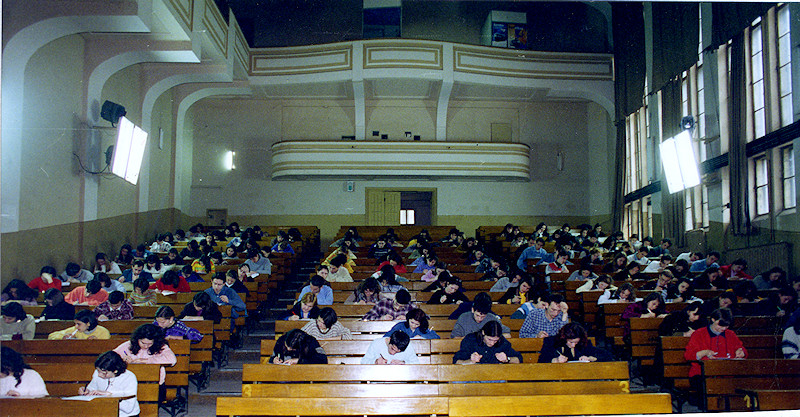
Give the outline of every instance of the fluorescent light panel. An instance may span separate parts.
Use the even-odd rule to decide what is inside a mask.
[[[125,117],[120,117],[118,124],[118,134],[114,152],[112,168],[112,173],[135,185],[137,183],[146,145],[148,134]]]

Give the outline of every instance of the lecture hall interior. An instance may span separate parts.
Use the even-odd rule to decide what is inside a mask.
[[[720,251],[721,264],[745,257],[752,276],[778,265],[792,277],[800,273],[800,221],[796,207],[795,148],[800,149],[800,97],[800,63],[800,14],[800,3],[555,1],[333,0],[7,0],[2,2],[2,69],[0,268],[3,288],[11,279],[32,280],[46,264],[62,272],[69,261],[90,269],[99,251],[115,256],[123,244],[152,243],[159,234],[200,224],[317,227],[323,256],[345,227],[449,226],[474,237],[486,228],[499,231],[506,223],[525,226],[600,225],[604,232],[672,240],[672,253]],[[138,176],[132,182],[110,172],[120,122],[107,116],[124,106],[125,117],[148,135]],[[659,145],[687,132],[700,180],[672,193]]]

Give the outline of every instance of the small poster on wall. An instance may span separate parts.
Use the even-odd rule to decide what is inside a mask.
[[[505,23],[492,22],[492,41],[491,45],[497,47],[508,47],[508,25]]]
[[[522,24],[508,24],[508,47],[516,49],[527,49],[527,32],[526,25]]]

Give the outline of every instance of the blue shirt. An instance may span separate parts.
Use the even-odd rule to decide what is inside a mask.
[[[440,336],[433,330],[429,329],[427,333],[422,333],[419,327],[413,331],[407,326],[405,321],[395,324],[383,337],[390,337],[394,332],[401,331],[409,335],[410,338],[419,337],[426,339],[440,339]]]
[[[517,262],[517,266],[520,270],[525,271],[527,267],[525,260],[532,259],[536,258],[545,259],[548,254],[544,248],[538,249],[534,246],[532,246],[525,249],[519,257]]]
[[[259,254],[259,258],[258,262],[253,262],[252,259],[247,259],[244,263],[250,267],[251,272],[255,272],[261,274],[267,274],[267,275],[271,274],[271,262],[266,258],[260,255]]]
[[[691,264],[689,272],[704,272],[707,268],[714,267],[719,268],[719,266],[716,262],[711,264],[710,266],[706,266],[706,259],[702,259],[696,261]]]
[[[210,299],[218,305],[232,305],[232,317],[235,318],[239,317],[239,312],[246,316],[246,305],[235,291],[224,285],[217,295],[212,288],[209,288],[204,291],[210,296]],[[229,302],[224,302],[221,298],[222,295],[227,296]]]
[[[547,309],[543,309],[533,308],[527,315],[520,329],[519,336],[522,338],[533,338],[538,337],[539,332],[543,331],[547,333],[548,336],[552,336],[558,334],[558,331],[568,322],[563,320],[563,313],[559,312],[557,316],[552,321],[548,320],[545,313]]]
[[[316,294],[317,298],[317,305],[333,305],[333,292],[330,286],[325,285],[321,287],[320,292]],[[297,301],[300,301],[305,294],[311,291],[310,286],[311,285],[307,285],[302,289]]]

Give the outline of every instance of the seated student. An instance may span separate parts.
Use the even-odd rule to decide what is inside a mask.
[[[694,278],[692,281],[693,286],[697,289],[712,289],[710,290],[725,289],[729,288],[727,280],[723,278],[717,267],[710,267]]]
[[[510,342],[503,337],[504,332],[500,323],[495,321],[488,321],[483,325],[479,331],[468,334],[461,340],[459,351],[454,354],[453,359],[453,364],[475,364],[479,363],[488,364],[511,363],[522,363],[523,359],[521,354],[513,349]]]
[[[149,272],[144,271],[144,261],[140,260],[135,260],[132,265],[131,269],[126,269],[123,273],[118,279],[121,282],[131,282],[131,283],[140,277],[144,277],[150,282],[156,281]]]
[[[289,243],[288,238],[288,234],[284,231],[279,231],[271,248],[271,252],[278,253],[287,253],[294,254],[295,252]]]
[[[108,300],[98,305],[93,311],[93,312],[99,321],[120,320],[132,320],[134,317],[134,311],[132,303],[125,299],[125,295],[121,292],[117,291],[113,291],[108,295]]]
[[[185,279],[188,283],[195,282],[206,282],[198,273],[194,272],[191,266],[187,264],[181,267],[179,275]]]
[[[375,259],[381,262],[386,258],[389,254],[394,252],[394,250],[388,243],[387,237],[383,235],[379,236],[374,244],[370,246],[367,257],[370,258]]]
[[[40,271],[40,275],[29,282],[27,286],[41,293],[45,293],[49,289],[56,289],[61,292],[62,285],[62,281],[56,278],[58,274],[53,266],[43,266]]]
[[[630,318],[663,318],[667,316],[663,298],[660,293],[651,293],[641,301],[634,302],[627,306],[621,315],[621,319],[623,330],[623,336],[630,336]]]
[[[603,264],[603,255],[600,250],[595,248],[590,250],[587,255],[582,258],[580,262],[582,269],[588,269],[593,272],[595,266],[599,266]]]
[[[190,284],[181,276],[176,271],[170,270],[165,272],[163,276],[154,283],[150,284],[148,288],[160,293],[166,292],[183,293],[191,292]]]
[[[653,247],[650,251],[649,256],[655,257],[657,256],[670,255],[669,249],[672,245],[671,239],[667,238],[663,238],[659,246]]]
[[[788,326],[783,332],[781,347],[784,359],[800,359],[800,320],[795,320],[792,325]]]
[[[157,299],[157,294],[155,290],[149,289],[150,283],[146,278],[140,277],[133,282],[133,291],[130,292],[128,296],[129,301],[135,306],[151,306],[156,305]]]
[[[133,397],[119,401],[119,417],[136,416],[140,415],[140,407],[137,399],[138,383],[136,376],[129,370],[127,370],[127,364],[117,352],[109,351],[100,355],[95,362],[95,370],[89,383],[86,387],[79,388],[78,395],[95,396],[108,396]]]
[[[97,317],[91,310],[80,310],[75,316],[74,323],[75,325],[59,331],[53,332],[48,335],[48,339],[52,340],[73,339],[81,340],[92,339],[110,339],[110,333],[105,327],[99,326]]]
[[[605,291],[607,289],[613,291],[617,289],[617,287],[613,286],[611,277],[607,275],[600,275],[600,276],[592,280],[587,281],[582,285],[576,289],[576,293],[579,294],[583,292],[597,290]]]
[[[626,281],[641,280],[646,279],[646,276],[640,273],[641,268],[641,264],[634,262],[630,262],[624,271],[620,272],[613,276],[613,281]]]
[[[112,279],[105,273],[102,272],[95,275],[95,279],[101,283],[103,290],[110,294],[111,292],[116,291],[122,292],[123,294],[127,292],[126,291],[123,284],[117,280]]]
[[[374,305],[382,299],[380,292],[381,288],[377,278],[370,277],[361,282],[353,292],[345,301],[345,304],[365,304]]]
[[[747,352],[741,341],[733,331],[727,328],[733,323],[733,313],[728,309],[716,309],[709,317],[712,323],[695,331],[691,336],[686,348],[684,356],[687,361],[695,361],[711,359],[747,358]],[[689,378],[700,375],[700,364],[692,362],[689,372]]]
[[[468,257],[468,261],[470,266],[476,266],[475,273],[479,273],[484,274],[488,272],[492,269],[492,259],[486,255],[485,249],[481,247],[477,247],[472,251],[472,256]]]
[[[108,293],[102,289],[102,284],[96,280],[91,280],[84,286],[78,287],[69,292],[65,297],[65,301],[74,305],[89,305],[96,306],[108,299]]]
[[[101,253],[97,253],[95,259],[94,274],[102,273],[111,274],[121,274],[122,272],[120,266],[115,261],[110,261],[105,253],[99,252]]]
[[[353,340],[351,330],[339,323],[337,314],[332,307],[325,307],[319,310],[317,318],[303,326],[302,331],[318,340],[329,340],[333,339],[340,340]]]
[[[778,290],[777,294],[775,293],[770,293],[766,299],[760,301],[756,312],[760,315],[782,317],[789,318],[798,308],[798,293],[788,285]]]
[[[143,261],[149,256],[152,254],[147,248],[144,244],[138,244],[136,250],[135,250],[131,252],[135,260],[137,259],[139,260],[143,260]]]
[[[328,286],[326,281],[321,275],[315,275],[311,277],[309,284],[302,288],[298,300],[302,299],[303,295],[309,292],[313,293],[317,298],[317,305],[333,305],[333,292],[330,286]]]
[[[152,275],[153,279],[159,280],[163,276],[165,272],[171,269],[168,265],[162,263],[160,258],[158,255],[152,254],[147,257],[145,263],[144,270]]]
[[[332,252],[324,259],[322,263],[329,265],[333,259],[340,256],[344,256],[344,262],[341,266],[345,268],[351,273],[354,272],[354,267],[356,266],[355,261],[357,257],[350,249],[351,245],[347,244],[351,241],[346,241],[342,246],[336,249]]]
[[[149,247],[150,252],[166,253],[172,248],[171,244],[165,241],[167,235],[163,234],[158,234],[156,237],[156,241],[151,244],[150,249]]]
[[[419,308],[415,308],[410,310],[406,316],[406,320],[398,323],[383,336],[385,337],[389,337],[394,333],[399,331],[407,334],[410,338],[433,339],[440,339],[440,336],[433,330],[429,328],[429,320],[427,314]]]
[[[755,277],[753,281],[758,290],[767,290],[773,288],[782,288],[786,283],[786,273],[781,267],[774,267],[769,270]]]
[[[592,267],[588,265],[581,264],[580,268],[572,272],[566,281],[589,281],[597,278],[597,275],[592,272]]]
[[[711,267],[720,268],[717,262],[721,257],[720,252],[712,251],[708,253],[706,258],[698,260],[692,263],[690,267],[690,272],[702,272]]]
[[[568,306],[560,294],[551,294],[544,299],[548,306],[543,310],[537,309],[532,310],[526,317],[520,329],[519,336],[522,338],[541,338],[556,335],[559,329],[569,322],[568,311]]]
[[[0,349],[0,397],[44,397],[49,395],[44,381],[40,375],[28,365],[25,362],[22,355],[7,346],[2,346]]]
[[[0,301],[3,304],[13,301],[23,305],[33,306],[37,305],[38,292],[27,286],[24,281],[17,279],[12,279],[1,292]]]
[[[545,291],[529,291],[530,295],[529,300],[519,305],[521,306],[509,317],[512,319],[525,319],[530,312],[535,309],[545,309],[549,303],[546,301],[549,297],[549,293]]]
[[[380,271],[384,265],[390,265],[393,267],[396,274],[403,274],[408,272],[405,266],[402,261],[400,255],[394,253],[388,255],[386,260],[381,263],[375,271]]]
[[[167,340],[176,339],[176,340],[185,339],[192,341],[192,343],[202,340],[203,336],[199,331],[186,325],[182,321],[175,319],[175,314],[172,308],[168,306],[161,306],[156,312],[153,324],[162,329]]]
[[[316,320],[319,314],[319,309],[317,305],[315,293],[310,292],[303,295],[300,300],[295,303],[286,313],[283,318],[285,320],[290,320],[294,321],[299,320]]]
[[[666,297],[667,291],[670,286],[674,283],[674,277],[670,270],[664,269],[659,275],[656,279],[651,280],[645,283],[640,289],[644,291],[655,291],[659,293],[664,297]]]
[[[83,269],[76,263],[71,262],[66,265],[65,272],[59,275],[59,279],[63,282],[76,283],[84,283],[89,281],[93,279],[94,275],[87,270]]]
[[[421,277],[420,280],[424,282],[433,282],[439,279],[440,274],[447,271],[447,265],[443,262],[439,261],[436,265],[434,269],[427,270]]]
[[[241,316],[247,316],[246,305],[239,295],[234,291],[226,286],[224,273],[220,272],[215,275],[212,279],[212,286],[204,291],[204,292],[208,294],[213,302],[219,305],[232,305],[231,315],[233,319]]]
[[[372,275],[372,277],[376,278],[380,284],[382,293],[394,293],[405,288],[397,282],[402,278],[405,282],[409,281],[404,278],[400,277],[395,274],[395,269],[390,265],[384,265],[379,271]]]
[[[509,288],[503,296],[498,300],[498,304],[522,304],[528,301],[529,296],[533,287],[532,279],[529,277],[524,277],[518,286]]]
[[[135,329],[129,340],[124,342],[114,349],[126,363],[157,364],[172,366],[176,364],[177,358],[169,346],[168,342],[165,338],[164,331],[158,326],[151,324],[144,324]],[[163,385],[166,373],[162,366],[160,374],[160,379],[159,384]]]
[[[339,254],[329,261],[329,274],[326,279],[330,282],[353,282],[353,279],[345,265],[347,263],[347,259],[345,255]]]
[[[238,270],[228,270],[225,274],[225,285],[237,293],[241,293],[245,294],[245,299],[250,296],[250,291],[240,279],[240,275]]]
[[[290,365],[299,364],[328,364],[327,356],[317,340],[299,329],[293,329],[278,338],[275,343],[273,352],[269,359],[269,363]]]
[[[373,340],[361,360],[361,364],[387,364],[392,365],[415,364],[419,364],[420,362],[413,347],[410,344],[410,338],[405,332],[395,332],[389,337],[383,337]]]
[[[739,280],[745,279],[749,280],[753,280],[753,277],[745,272],[747,268],[747,261],[741,258],[735,260],[730,264],[719,267],[720,273],[724,279]]]
[[[449,276],[444,282],[444,287],[434,292],[428,300],[428,304],[460,304],[464,302],[469,302],[469,300],[460,289],[461,289],[461,281],[455,277]]]
[[[35,319],[31,314],[26,314],[23,308],[19,303],[13,301],[0,306],[0,313],[2,316],[2,321],[0,321],[0,340],[30,340],[34,338],[36,325]]]
[[[41,318],[47,320],[73,320],[75,316],[75,306],[64,301],[63,293],[58,289],[51,288],[44,293],[45,308],[43,310]]]
[[[624,253],[617,253],[614,257],[612,262],[607,263],[602,269],[602,272],[611,276],[618,274],[626,269],[628,264],[627,257]]]
[[[703,301],[694,296],[694,289],[690,280],[686,278],[681,278],[675,283],[669,285],[667,289],[665,300],[667,302],[682,302]]]
[[[255,247],[247,250],[247,259],[244,263],[248,265],[251,271],[256,273],[268,275],[271,274],[271,269],[272,265],[268,258],[261,255],[259,248]]]
[[[678,336],[689,337],[696,330],[706,325],[706,318],[703,312],[701,301],[694,301],[687,305],[684,309],[668,314],[661,323],[658,328],[658,332],[659,336]]]
[[[113,260],[120,265],[130,265],[134,260],[132,252],[132,248],[130,244],[123,244],[120,249],[118,256]]]
[[[365,321],[384,320],[388,321],[405,320],[407,314],[411,309],[416,307],[411,301],[411,296],[404,288],[396,293],[394,299],[387,298],[383,299],[374,305],[371,310],[366,313],[362,319]]]
[[[495,321],[500,322],[500,317],[491,312],[492,302],[491,296],[485,292],[481,292],[475,296],[472,304],[471,311],[462,313],[458,318],[451,333],[451,338],[463,337],[471,333],[475,333],[484,325],[490,321]],[[510,330],[507,326],[503,325],[502,334],[507,337],[510,337]]]
[[[201,257],[193,261],[191,264],[192,271],[198,274],[198,275],[213,274],[216,272],[216,264],[209,254],[203,254]]]
[[[190,262],[201,257],[203,253],[198,242],[194,240],[190,240],[185,248],[179,254],[182,259],[186,261]]]
[[[328,247],[335,248],[341,247],[344,242],[349,241],[352,247],[356,247],[361,246],[357,243],[363,241],[363,240],[359,235],[357,239],[355,234],[349,229],[344,233],[343,237],[332,242]]]
[[[527,271],[527,259],[535,259],[537,263],[543,259],[546,259],[550,256],[544,248],[545,242],[544,238],[538,237],[540,238],[532,238],[528,240],[528,247],[523,250],[517,261],[517,268],[522,271]]]
[[[168,252],[166,256],[161,260],[162,264],[174,269],[179,267],[183,265],[183,260],[180,256],[176,248],[171,248]]]
[[[685,260],[677,260],[674,264],[666,268],[671,271],[677,280],[678,279],[685,278],[689,278],[689,263]]]
[[[217,304],[212,301],[210,296],[205,292],[200,292],[195,294],[192,301],[185,304],[184,307],[177,317],[178,319],[195,320],[210,320],[218,324],[222,320],[222,315]]]
[[[235,260],[239,259],[238,255],[235,248],[231,246],[227,246],[224,251],[223,256],[223,264],[229,264],[230,259],[231,260]]]
[[[609,288],[604,291],[603,295],[600,296],[598,300],[598,305],[609,303],[634,303],[637,299],[635,289],[631,283],[625,283],[615,290],[613,291]]]
[[[435,254],[430,253],[426,255],[416,258],[419,260],[414,262],[411,264],[416,266],[412,273],[424,273],[430,270],[435,269],[436,265],[439,261]]]
[[[562,363],[579,361],[582,362],[607,362],[613,360],[612,355],[606,350],[595,347],[588,338],[586,331],[579,323],[568,323],[560,329],[556,335],[546,337],[543,342],[542,350],[538,360],[539,363]]]
[[[497,257],[490,260],[490,269],[484,273],[480,280],[483,281],[497,281],[508,275],[509,271],[508,265],[502,257]]]
[[[516,270],[509,276],[504,276],[499,278],[491,288],[488,292],[506,292],[510,288],[519,286],[521,281],[528,276],[526,273],[518,270]]]
[[[660,272],[666,269],[670,264],[673,258],[669,255],[663,255],[656,261],[652,261],[648,263],[643,272],[646,273],[651,273]]]
[[[568,261],[569,255],[568,251],[559,251],[554,262],[548,263],[545,269],[545,274],[548,275],[558,273],[568,273],[569,271],[566,265],[571,265],[572,263]]]

